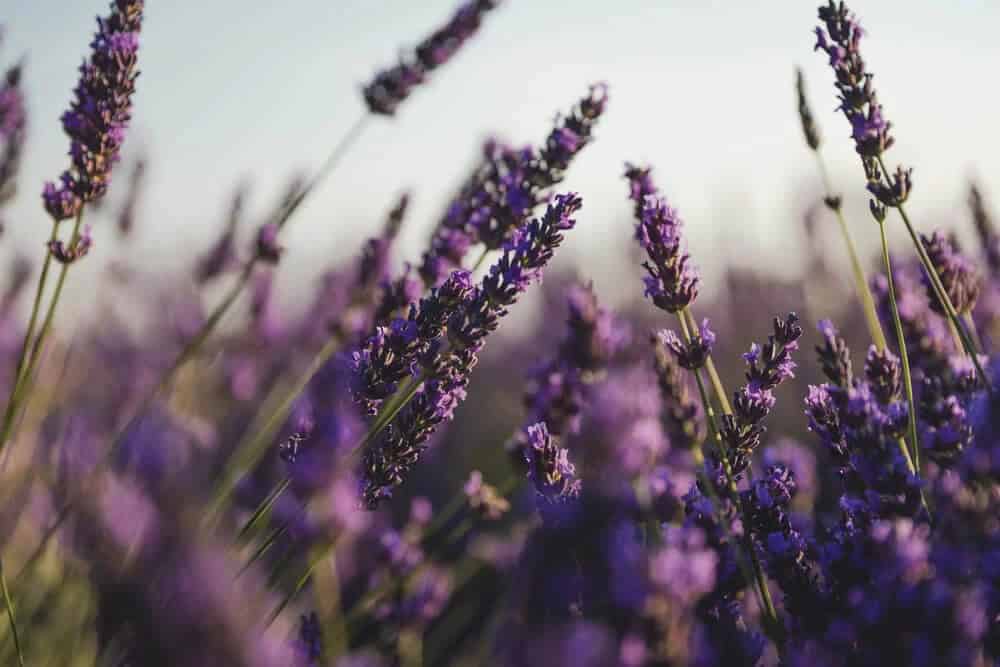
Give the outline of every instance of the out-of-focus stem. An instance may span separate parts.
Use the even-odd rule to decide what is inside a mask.
[[[12,599],[10,595],[4,570],[2,559],[0,559],[0,590],[6,610],[19,667],[24,667],[24,661],[20,638],[17,626],[15,611]]]
[[[0,431],[0,451],[4,448],[9,440],[14,423],[25,396],[25,388],[34,369],[34,364],[40,353],[43,342],[51,323],[69,264],[63,264],[58,280],[56,290],[52,298],[41,330],[33,346],[31,342],[38,322],[44,290],[52,262],[52,253],[46,244],[46,254],[39,280],[28,325],[4,417],[3,425]],[[73,230],[71,245],[77,240],[82,220],[83,210],[81,209],[76,218]],[[58,235],[58,222],[54,222],[50,236],[50,242],[55,241]]]
[[[900,215],[915,247],[919,258],[928,277],[935,295],[944,308],[947,316],[957,330],[963,348],[972,360],[981,381],[988,392],[992,394],[992,387],[979,359],[978,351],[965,328],[946,291],[936,269],[906,212],[904,205],[900,204],[894,207]],[[888,175],[883,158],[879,156],[878,161],[882,176],[888,180]]]
[[[837,219],[845,245],[847,249],[854,276],[855,288],[863,310],[868,328],[873,341],[880,352],[886,349],[886,338],[878,317],[871,291],[852,236],[847,225],[840,202],[835,206],[830,206],[833,210]],[[814,150],[827,201],[832,201],[835,195],[824,160],[820,151]]]

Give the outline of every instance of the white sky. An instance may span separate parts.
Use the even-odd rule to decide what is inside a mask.
[[[466,170],[482,138],[490,133],[535,144],[544,137],[556,112],[570,106],[592,81],[607,80],[612,98],[596,142],[584,152],[565,187],[580,191],[586,204],[562,262],[573,261],[607,293],[631,238],[621,171],[624,160],[654,163],[660,185],[687,221],[696,259],[709,273],[720,264],[719,239],[726,239],[741,255],[778,268],[793,267],[803,188],[815,182],[814,165],[802,142],[793,93],[793,67],[803,65],[835,178],[849,194],[859,195],[864,185],[844,119],[836,114],[832,78],[822,54],[812,52],[815,5],[803,0],[773,0],[750,3],[644,0],[595,1],[511,0],[489,17],[480,35],[403,106],[397,118],[373,123],[345,165],[302,212],[289,232],[285,284],[300,285],[328,263],[355,252],[360,238],[375,228],[398,191],[411,188],[416,201],[405,235],[407,253],[415,258],[445,199]],[[362,110],[358,85],[451,14],[454,0],[208,0],[149,1],[140,55],[142,73],[126,155],[148,148],[150,185],[140,216],[140,236],[134,256],[151,268],[189,259],[214,239],[234,185],[245,176],[254,182],[253,211],[268,207],[294,169],[314,167]],[[918,219],[964,222],[967,177],[976,175],[1000,204],[1000,89],[996,84],[1000,3],[989,0],[870,0],[853,4],[869,34],[863,49],[898,142],[888,160],[914,166],[916,189],[911,205]],[[94,28],[93,17],[106,12],[107,0],[12,0],[6,0],[0,19],[7,28],[0,64],[26,53],[31,130],[20,199],[8,213],[7,246],[39,247],[49,228],[36,196],[44,182],[64,169],[67,144],[58,124]],[[113,231],[102,223],[94,228],[97,255],[114,252]],[[88,260],[75,289],[85,289],[100,262]],[[860,236],[873,229],[859,212],[855,225]],[[636,269],[626,287],[640,289]]]

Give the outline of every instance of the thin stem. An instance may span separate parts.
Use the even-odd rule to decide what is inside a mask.
[[[728,395],[724,387],[711,355],[710,353],[706,359],[706,368],[714,391],[724,414],[732,414],[733,411],[728,398]],[[682,315],[687,318],[692,331],[697,330],[697,323],[689,307],[682,311]]]
[[[31,365],[30,361],[34,348],[31,343],[38,322],[44,290],[52,264],[52,254],[47,243],[42,269],[39,279],[28,325],[20,354],[14,381],[5,411],[3,425],[0,431],[0,451],[4,448],[10,436],[22,400],[26,380],[30,377]],[[53,243],[58,237],[59,222],[53,222],[49,241]],[[74,231],[74,240],[78,231],[83,213],[82,209],[77,216]],[[63,273],[68,265],[63,265]],[[54,306],[50,306],[50,312]]]
[[[13,400],[14,393],[22,381],[31,342],[34,335],[45,287],[52,262],[52,255],[47,244],[45,255],[34,298],[31,313],[19,356],[15,378],[11,391],[11,395],[8,401],[8,411]],[[57,239],[59,223],[54,220],[49,240],[49,245]]]
[[[917,431],[917,408],[914,395],[906,342],[898,309],[893,276],[884,221],[879,223],[883,259],[887,278],[889,301],[897,339],[897,344],[902,364],[905,391],[908,407],[908,427],[912,451],[911,472],[915,475],[919,473],[919,441]]]
[[[748,531],[746,549],[751,559],[751,568],[747,568],[741,557],[736,557],[746,580],[755,582],[754,588],[767,617],[765,630],[779,648],[782,644],[780,625],[762,566],[754,551]],[[716,439],[721,456],[721,460],[731,498],[746,526],[750,526],[745,520],[746,514],[736,484],[721,433],[715,420],[714,411],[703,380],[699,371],[693,371],[713,437]],[[704,459],[699,447],[695,456],[699,478],[703,480],[706,491],[717,508],[722,506],[714,488],[714,481],[707,478],[700,463]],[[686,342],[691,342],[692,336],[683,313],[677,313]],[[728,527],[720,513],[719,522],[728,540],[732,542]]]
[[[871,291],[853,239],[846,222],[840,203],[835,206],[831,206],[836,216],[849,257],[854,276],[855,288],[863,310],[868,328],[873,341],[879,351],[884,351],[887,345],[885,335],[878,317]],[[835,196],[825,162],[820,151],[815,151],[817,163],[827,200],[831,200]]]
[[[24,661],[20,638],[17,626],[14,605],[8,588],[2,560],[0,558],[0,591],[2,595],[11,631],[17,657],[19,667],[24,667]]]
[[[948,317],[958,332],[963,347],[973,362],[981,381],[988,392],[992,394],[992,386],[982,366],[977,350],[956,311],[924,246],[907,214],[904,206],[900,204],[894,207],[900,215],[916,249],[920,260],[929,279],[936,297],[945,310]],[[879,156],[878,161],[882,176],[888,179],[888,174],[883,159]]]
[[[240,474],[252,468],[266,452],[275,435],[290,413],[296,399],[306,388],[311,380],[323,367],[341,345],[339,336],[332,336],[324,345],[296,381],[284,394],[279,405],[273,410],[264,424],[259,424],[259,416],[252,421],[249,429],[234,451],[215,496],[207,516],[212,517],[219,511],[234,489]],[[268,405],[272,402],[266,399],[264,404]]]

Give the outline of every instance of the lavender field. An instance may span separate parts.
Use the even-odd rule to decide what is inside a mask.
[[[0,296],[0,666],[553,667],[1000,665],[1000,355],[1000,218],[992,218],[989,179],[968,177],[968,163],[937,167],[963,189],[965,204],[943,214],[930,205],[940,189],[896,156],[927,139],[899,131],[878,93],[894,89],[874,54],[892,51],[866,19],[865,1],[824,3],[794,32],[802,53],[786,64],[779,127],[793,127],[799,160],[785,219],[766,227],[788,253],[782,261],[761,259],[740,214],[701,220],[676,205],[689,197],[672,183],[695,156],[672,150],[655,165],[601,135],[619,109],[614,79],[579,79],[572,97],[555,101],[539,138],[473,135],[432,138],[443,150],[415,161],[425,173],[450,169],[447,145],[476,147],[463,175],[444,192],[424,193],[390,176],[413,144],[398,139],[359,159],[375,131],[401,121],[419,99],[441,117],[423,133],[451,133],[449,113],[474,107],[475,92],[449,88],[449,75],[512,13],[548,15],[540,3],[467,0],[404,44],[385,43],[351,110],[324,108],[341,129],[311,168],[263,175],[284,185],[266,205],[247,174],[218,174],[227,157],[171,175],[158,165],[157,142],[140,139],[147,61],[162,63],[144,0],[112,0],[95,27],[53,16],[74,82],[60,119],[32,111],[54,56],[18,52],[19,10],[0,18],[0,219],[5,261]],[[329,245],[314,225],[306,242],[293,233],[319,201],[339,249],[351,228],[360,239],[319,266],[319,278],[300,279]],[[573,179],[580,168],[610,173],[617,214]],[[577,25],[553,26],[550,69],[570,81],[581,71],[558,53]],[[698,91],[670,85],[667,68],[649,83],[673,92],[658,114],[669,125],[672,105],[698,105]],[[267,152],[284,130],[262,111],[260,140],[231,147],[236,155]],[[220,219],[197,243],[175,221],[197,207]],[[62,169],[37,182],[33,158],[56,137]],[[691,127],[703,154],[727,155],[706,115],[705,127]],[[237,183],[225,202],[196,196],[195,181]],[[150,128],[163,144],[185,144],[194,114],[176,127]],[[492,96],[484,113],[516,115],[523,108],[513,90],[500,110]],[[326,196],[343,178],[354,185],[354,202]],[[956,84],[927,76],[926,95],[943,96]],[[955,126],[988,107],[953,109]],[[849,153],[849,169],[830,166],[829,153]],[[635,130],[652,141],[666,130],[655,124]],[[427,220],[423,202],[448,202]],[[518,34],[507,34],[503,49],[517,50]],[[208,119],[215,101],[198,101]]]

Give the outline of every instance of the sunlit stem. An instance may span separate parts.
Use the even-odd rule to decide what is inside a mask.
[[[940,277],[929,256],[924,245],[907,214],[904,206],[901,204],[894,207],[899,213],[910,236],[922,265],[938,301],[944,308],[947,316],[958,333],[962,346],[973,362],[980,379],[987,391],[992,393],[992,387],[979,359],[978,352],[942,283]],[[885,179],[889,178],[883,159],[879,155],[878,160],[882,175]]]

